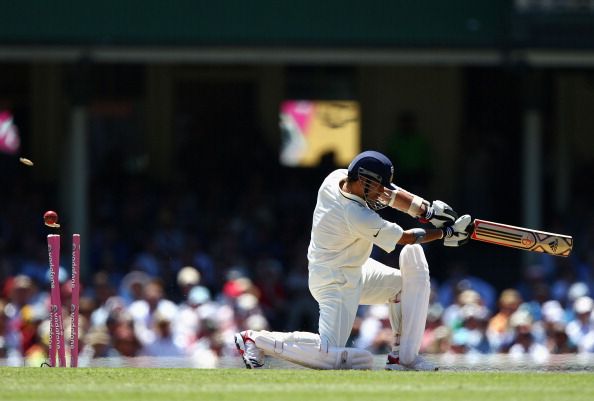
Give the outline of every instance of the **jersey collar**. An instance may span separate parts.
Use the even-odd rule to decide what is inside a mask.
[[[339,190],[341,195],[348,199],[356,202],[360,204],[365,207],[368,207],[364,199],[354,194],[343,191],[341,187],[341,182],[340,180],[338,184],[338,188]]]

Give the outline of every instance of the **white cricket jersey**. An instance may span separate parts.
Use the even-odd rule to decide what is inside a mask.
[[[403,230],[399,225],[385,220],[374,211],[368,207],[364,199],[349,193],[343,192],[340,187],[340,181],[347,178],[347,169],[338,169],[328,175],[322,184],[318,192],[317,203],[314,211],[310,243],[308,250],[308,259],[310,265],[330,267],[360,267],[369,258],[374,243],[387,252],[393,251],[397,242],[401,238]]]

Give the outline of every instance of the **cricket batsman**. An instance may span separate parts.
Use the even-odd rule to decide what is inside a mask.
[[[443,239],[444,246],[458,247],[468,241],[467,226],[472,222],[469,215],[458,216],[456,212],[444,202],[436,200],[431,203],[392,184],[394,166],[386,156],[376,151],[365,151],[354,158],[347,169],[337,169],[326,177],[319,189],[314,213],[308,254],[309,268],[309,290],[319,305],[319,333],[297,332],[289,333],[247,330],[235,335],[235,342],[247,368],[263,367],[265,354],[315,369],[372,369],[373,357],[367,350],[345,347],[353,325],[359,305],[385,304],[389,306],[390,321],[394,336],[392,351],[387,356],[386,370],[436,371],[438,367],[418,354],[427,316],[430,288],[429,267],[421,244]],[[405,230],[397,224],[383,219],[376,211],[386,207],[391,207],[408,214],[424,223],[431,223],[435,228],[414,228]],[[399,269],[390,267],[370,258],[373,244],[391,253],[397,245],[404,245],[399,256]]]

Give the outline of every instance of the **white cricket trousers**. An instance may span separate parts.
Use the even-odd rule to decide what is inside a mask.
[[[359,305],[386,304],[390,305],[390,318],[395,334],[400,334],[401,317],[405,318],[402,336],[403,346],[406,337],[407,342],[405,359],[414,358],[418,352],[425,325],[429,296],[429,272],[423,249],[420,245],[408,245],[402,248],[399,260],[400,270],[388,266],[370,258],[361,267],[333,268],[309,265],[309,287],[312,294],[319,304],[320,313],[319,322],[319,333],[322,341],[326,341],[331,346],[344,347],[350,335]],[[402,304],[402,312],[393,307],[398,298]],[[403,275],[405,288],[403,292]]]
[[[402,280],[400,271],[369,258],[362,267],[332,268],[317,266],[309,266],[309,287],[313,296],[319,304],[319,333],[322,340],[327,342],[330,346],[344,347],[351,333],[359,305],[386,304],[395,301],[397,294],[402,290]]]

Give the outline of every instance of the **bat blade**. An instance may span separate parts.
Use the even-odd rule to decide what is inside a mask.
[[[473,229],[471,235],[471,239],[499,245],[535,252],[547,253],[553,255],[566,257],[570,255],[573,245],[573,239],[571,236],[541,231],[520,227],[502,224],[479,219],[473,220]]]

